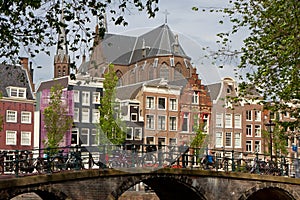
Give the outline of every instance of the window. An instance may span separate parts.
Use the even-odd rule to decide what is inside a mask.
[[[22,130],[21,135],[21,145],[28,146],[32,145],[31,144],[31,132],[24,132],[26,131],[23,132]]]
[[[247,110],[246,113],[246,120],[251,121],[252,119],[252,111],[251,110]]]
[[[93,138],[91,138],[92,146],[97,146],[99,144],[99,140],[97,134],[97,129],[92,129],[91,137]]]
[[[158,58],[155,58],[153,64],[153,66],[154,68],[158,66]]]
[[[89,133],[89,129],[85,128],[82,128],[81,131],[81,135],[80,139],[81,145],[82,145],[86,146],[90,144],[88,143]]]
[[[17,111],[9,110],[7,110],[6,115],[6,122],[15,122],[16,124],[17,120]]]
[[[255,125],[255,130],[254,128],[255,135],[256,137],[260,137],[261,135],[261,126],[259,125]]]
[[[216,147],[223,147],[223,139],[222,132],[216,132]]]
[[[93,123],[98,123],[99,121],[100,115],[100,111],[97,109],[93,109],[93,113],[92,120]]]
[[[247,152],[251,152],[252,150],[252,141],[246,141],[246,150]]]
[[[134,140],[141,140],[142,138],[142,128],[138,127],[136,127],[134,133]]]
[[[177,129],[177,118],[172,116],[169,118],[169,130],[172,131],[176,131]]]
[[[165,110],[166,108],[166,99],[164,98],[160,98],[159,96],[158,101],[158,109],[162,109]]]
[[[146,144],[154,144],[154,137],[146,137]]]
[[[261,111],[255,110],[254,112],[254,116],[255,118],[254,117],[255,121],[261,121]]]
[[[170,58],[170,66],[174,67],[175,65],[174,58]]]
[[[133,122],[137,122],[137,113],[131,113],[131,121]]]
[[[234,137],[235,143],[235,147],[241,147],[241,133],[235,133],[235,139]]]
[[[93,92],[93,104],[100,104],[100,92]]]
[[[74,128],[72,129],[71,144],[74,145],[78,145],[79,144],[78,137],[79,139],[78,134],[79,133],[78,128]]]
[[[89,119],[89,109],[86,108],[82,108],[82,118],[81,122],[89,123],[90,122]]]
[[[79,122],[79,108],[74,108],[74,119],[73,117],[74,122]]]
[[[199,127],[199,119],[198,114],[194,114],[193,117],[193,124],[192,129],[193,131],[197,131]]]
[[[246,125],[246,136],[249,136],[247,137],[252,136],[252,125]]]
[[[126,140],[133,140],[133,128],[132,127],[128,127],[127,129]]]
[[[169,109],[173,111],[176,111],[177,109],[177,99],[170,99],[170,108]]]
[[[223,115],[218,113],[216,115],[216,127],[223,127]]]
[[[193,94],[192,99],[192,104],[198,104],[198,92],[195,91]]]
[[[21,114],[21,123],[23,123],[30,124],[31,122],[31,112],[22,111]]]
[[[255,152],[260,153],[261,151],[261,142],[259,141],[255,141],[254,145],[255,151]]]
[[[226,114],[225,117],[225,127],[228,128],[232,128],[232,114]]]
[[[166,117],[164,116],[158,116],[158,130],[165,130],[166,128],[165,123],[166,125]]]
[[[166,146],[164,145],[166,145],[166,138],[164,137],[158,137],[158,145]]]
[[[83,92],[82,93],[82,105],[89,105],[90,103],[90,92],[85,92],[87,91]]]
[[[234,124],[235,122],[235,128],[241,128],[241,115],[235,115]]]
[[[146,108],[149,109],[154,109],[154,97],[147,97],[146,100]]]
[[[187,132],[188,132],[189,121],[188,116],[189,118],[189,113],[184,113],[183,116],[182,131]]]
[[[149,129],[154,129],[154,115],[146,115],[146,128]]]
[[[174,146],[177,144],[177,139],[175,138],[169,138],[169,145]]]
[[[231,147],[232,145],[232,133],[230,132],[226,132],[225,145],[227,147]]]
[[[6,131],[6,145],[16,145],[17,137],[16,139],[17,135],[17,132],[15,131],[8,131],[10,130]]]
[[[22,98],[26,98],[26,90],[25,88],[9,87],[7,89],[7,93],[9,97],[15,97]]]
[[[74,90],[73,93],[74,98],[74,102],[79,103],[80,102],[79,95],[79,91],[78,90]]]

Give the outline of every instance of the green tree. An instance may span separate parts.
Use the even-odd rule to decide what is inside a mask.
[[[194,129],[196,134],[194,138],[193,138],[191,142],[190,147],[195,148],[199,148],[203,147],[203,143],[204,144],[207,137],[207,134],[205,134],[203,128],[204,130],[204,124],[202,123],[198,124],[200,125],[195,125],[196,127]]]
[[[126,135],[125,125],[120,118],[120,107],[116,100],[116,89],[118,78],[114,71],[114,67],[111,63],[108,67],[108,72],[104,76],[105,80],[103,82],[104,94],[100,101],[101,104],[99,108],[100,112],[100,117],[99,124],[100,128],[99,135],[100,144],[109,144],[106,142],[111,142],[111,143],[119,145],[123,143],[125,139]]]
[[[236,56],[239,60],[238,68],[245,69],[249,72],[246,76],[249,82],[254,85],[264,98],[265,101],[277,102],[271,106],[273,111],[289,111],[296,119],[299,127],[300,91],[300,24],[300,1],[296,0],[291,0],[287,1],[283,0],[229,0],[229,7],[213,10],[223,12],[225,18],[219,22],[225,25],[228,19],[232,24],[232,28],[229,32],[218,33],[220,40],[221,48],[214,54],[214,58],[223,60],[223,61]],[[235,34],[248,29],[249,34],[243,41],[242,48],[232,49],[232,41]],[[247,92],[247,88],[242,87],[240,92]],[[192,9],[197,10],[197,8]]]
[[[47,132],[47,136],[46,137],[43,141],[45,147],[49,147],[51,149],[59,147],[59,144],[62,140],[68,130],[70,130],[73,120],[72,116],[68,115],[67,108],[67,104],[63,102],[62,97],[63,92],[62,87],[61,85],[56,85],[52,87],[51,86],[50,95],[50,99],[49,106],[45,108],[44,113],[43,111],[44,118],[45,128]],[[52,153],[56,151],[54,150],[53,149]]]
[[[53,0],[49,1],[43,0],[22,0],[18,1],[6,0],[1,0],[0,9],[0,25],[1,29],[0,36],[0,59],[7,59],[12,62],[14,57],[18,56],[21,48],[24,46],[32,58],[41,51],[50,54],[49,47],[57,44],[57,35],[60,31],[61,26],[66,27],[66,33],[73,36],[68,40],[71,45],[70,50],[74,51],[82,46],[82,43],[89,43],[96,36],[94,31],[90,28],[93,23],[91,20],[93,17],[98,19],[100,36],[103,36],[105,31],[105,22],[106,12],[108,12],[111,20],[117,25],[128,25],[123,15],[127,12],[131,12],[132,8],[141,11],[146,11],[149,17],[154,17],[159,8],[157,6],[158,0],[140,0],[114,1],[108,0],[104,1],[92,0]],[[61,22],[60,15],[62,11],[63,6],[64,18],[65,22]]]

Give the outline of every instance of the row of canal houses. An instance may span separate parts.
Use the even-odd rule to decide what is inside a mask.
[[[3,124],[0,130],[0,150],[26,150],[38,148],[43,148],[43,141],[46,137],[46,132],[43,120],[43,111],[49,104],[50,90],[53,85],[60,84],[63,88],[63,101],[68,109],[68,114],[72,116],[74,122],[72,128],[67,132],[61,145],[63,146],[78,145],[91,148],[97,146],[97,124],[100,114],[98,108],[100,104],[100,100],[105,93],[103,86],[104,75],[107,71],[108,64],[114,64],[114,69],[119,79],[116,96],[120,106],[120,117],[126,122],[126,144],[132,144],[139,148],[141,144],[170,145],[189,145],[195,136],[197,129],[201,123],[203,131],[208,135],[205,145],[209,148],[264,153],[268,148],[262,136],[262,130],[266,129],[265,123],[270,119],[269,112],[263,110],[262,106],[253,101],[244,101],[232,105],[226,96],[238,96],[238,89],[236,81],[231,78],[224,78],[221,82],[208,85],[203,85],[195,67],[191,63],[191,58],[186,55],[179,42],[178,36],[173,33],[166,23],[139,36],[132,36],[112,34],[107,33],[103,39],[95,38],[94,48],[87,62],[85,54],[82,58],[82,63],[73,73],[70,67],[71,63],[66,44],[58,48],[54,59],[54,79],[42,81],[36,88],[33,83],[33,70],[28,58],[21,58],[20,65],[0,65],[0,89],[1,93],[0,108]],[[62,31],[58,38],[66,39],[65,31]],[[280,116],[288,120],[290,116]]]

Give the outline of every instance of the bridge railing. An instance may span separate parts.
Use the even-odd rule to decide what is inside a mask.
[[[13,174],[16,176],[33,173],[50,173],[68,170],[79,170],[96,168],[100,169],[109,168],[145,168],[149,167],[154,168],[168,167],[175,168],[192,168],[196,170],[209,170],[238,172],[262,174],[286,176],[294,176],[296,169],[296,165],[297,159],[283,156],[275,156],[272,161],[267,155],[257,153],[233,151],[229,151],[224,149],[191,148],[187,146],[155,145],[140,144],[138,145],[129,144],[127,145],[104,145],[89,147],[70,146],[66,147],[62,147],[55,149],[35,149],[23,151],[18,150],[10,151],[0,151],[0,174]]]

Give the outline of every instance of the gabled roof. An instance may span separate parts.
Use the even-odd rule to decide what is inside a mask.
[[[221,83],[213,83],[215,84],[211,84],[206,86],[208,89],[209,95],[212,101],[214,100],[218,100],[217,99],[221,89]]]
[[[136,37],[132,36],[121,35],[115,34],[106,34],[103,40],[98,44],[101,45],[107,62],[110,63],[122,65],[128,65],[139,61],[148,57],[154,57],[158,56],[171,55],[184,57],[189,58],[185,53],[183,49],[180,45],[176,37],[171,30],[167,24],[164,24],[142,35]],[[145,56],[143,56],[143,49],[146,51]]]
[[[65,77],[58,78],[53,80],[49,80],[41,82],[37,90],[37,92],[40,92],[46,89],[50,89],[52,86],[60,84],[63,88],[67,88],[69,83],[69,76],[65,76]]]
[[[8,95],[5,89],[9,86],[26,88],[26,98],[32,100],[34,99],[33,92],[33,88],[31,88],[30,80],[28,74],[27,70],[25,70],[22,66],[12,65],[8,65],[0,64],[0,90],[2,93],[3,97],[8,97]]]

